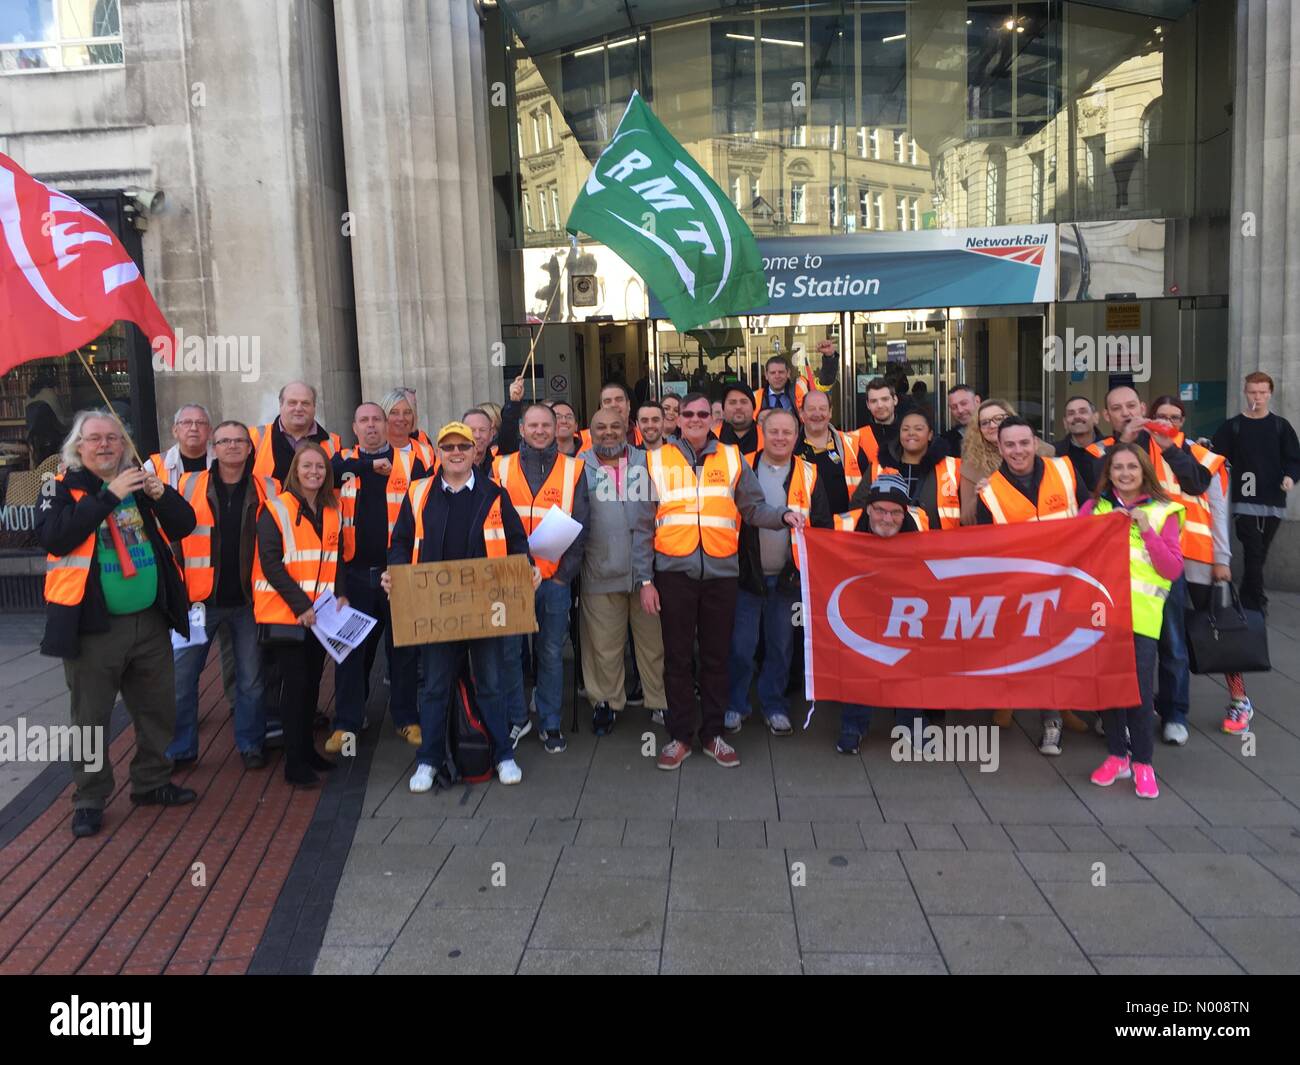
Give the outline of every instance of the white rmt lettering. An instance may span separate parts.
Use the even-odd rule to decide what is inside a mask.
[[[907,637],[919,639],[923,637],[922,622],[928,611],[928,604],[924,599],[905,597],[893,597],[891,603],[891,612],[883,636],[887,638],[896,638],[900,636],[902,627],[907,626]]]
[[[606,171],[604,176],[623,183],[634,171],[649,169],[652,165],[652,160],[639,150],[632,149],[629,153],[613,165],[610,169]]]
[[[1005,596],[989,596],[981,597],[979,607],[972,613],[970,597],[956,596],[950,598],[949,614],[941,638],[945,640],[958,639],[956,629],[960,626],[960,638],[965,641],[974,638],[992,639],[995,635],[994,630],[999,611]]]
[[[1030,607],[1023,634],[1024,637],[1038,637],[1041,633],[1041,627],[1045,606],[1049,603],[1054,607],[1059,607],[1060,588],[1044,592],[1028,593],[1023,595],[1017,608],[1017,614],[1021,613],[1027,606]]]
[[[690,200],[676,191],[677,187],[670,177],[664,176],[641,182],[630,187],[658,212],[671,209],[691,209]]]

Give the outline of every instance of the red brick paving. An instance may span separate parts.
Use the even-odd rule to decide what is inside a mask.
[[[248,967],[315,811],[320,791],[296,791],[284,783],[280,758],[272,758],[265,770],[246,772],[235,748],[232,723],[221,685],[219,656],[214,652],[202,677],[199,709],[201,756],[198,764],[172,778],[200,793],[196,803],[180,808],[135,807],[130,803],[128,767],[134,754],[134,734],[129,725],[109,748],[117,789],[106,808],[103,832],[89,840],[75,840],[70,833],[72,786],[0,853],[0,974],[243,974]],[[327,707],[333,696],[332,668],[322,681],[321,706]],[[202,862],[205,882],[196,886],[194,864]]]

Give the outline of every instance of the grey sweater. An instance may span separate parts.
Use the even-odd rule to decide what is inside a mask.
[[[651,483],[651,493],[656,505],[647,511],[637,510],[636,517],[642,535],[634,537],[634,566],[638,573],[650,569],[652,563],[655,571],[684,573],[696,579],[734,578],[739,576],[739,561],[737,553],[721,559],[708,556],[700,546],[690,555],[680,557],[663,554],[653,550],[654,523],[657,512],[657,495]],[[743,462],[734,495],[734,500],[743,521],[761,529],[783,529],[787,507],[774,507],[768,504],[758,478],[748,463]],[[698,455],[683,437],[665,441],[663,448],[677,448],[692,467],[698,469],[707,457],[715,452],[721,444],[711,434]]]
[[[582,567],[582,590],[584,594],[612,594],[633,592],[640,582],[652,579],[653,573],[648,563],[653,551],[653,525],[656,506],[652,498],[645,451],[629,446],[625,452],[627,464],[625,481],[620,492],[610,468],[602,466],[593,448],[583,451],[579,457],[584,462],[590,517]],[[647,561],[645,569],[637,572],[633,562],[637,556]],[[643,511],[649,515],[638,522],[638,513]],[[638,551],[637,540],[645,540]]]

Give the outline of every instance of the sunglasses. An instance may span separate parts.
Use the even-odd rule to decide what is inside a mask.
[[[439,449],[448,452],[467,452],[473,450],[475,445],[471,443],[454,443],[450,444],[439,444]]]
[[[707,419],[712,417],[711,411],[697,411],[685,410],[680,412],[679,417],[689,419],[697,418],[702,419]]]

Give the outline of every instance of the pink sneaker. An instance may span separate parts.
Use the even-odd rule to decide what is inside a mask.
[[[1108,787],[1118,779],[1129,779],[1132,775],[1129,758],[1110,755],[1092,774],[1090,779],[1093,784],[1104,787]]]
[[[1133,763],[1133,769],[1136,793],[1139,798],[1154,799],[1160,795],[1153,768],[1150,764]]]

